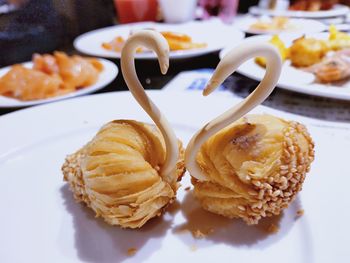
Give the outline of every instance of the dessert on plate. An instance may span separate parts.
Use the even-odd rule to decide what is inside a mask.
[[[169,49],[167,42],[162,35],[157,32],[149,30],[144,30],[136,33],[127,40],[123,49],[121,59],[122,74],[133,96],[152,119],[157,126],[132,120],[115,120],[104,125],[98,132],[92,140],[76,152],[66,158],[62,168],[64,179],[68,182],[76,200],[84,203],[111,225],[117,225],[130,228],[140,228],[150,219],[161,214],[166,207],[175,199],[180,180],[185,170],[183,158],[183,150],[181,142],[177,140],[173,131],[164,116],[147,96],[137,77],[134,62],[134,54],[139,46],[144,46],[157,53],[162,73],[165,74],[168,68],[169,59],[168,55]]]
[[[242,62],[257,55],[265,57],[267,66],[265,76],[254,92],[240,103],[207,124],[193,136],[185,152],[185,161],[187,170],[191,173],[194,189],[194,195],[205,210],[231,218],[242,218],[248,225],[257,224],[262,218],[280,214],[295,198],[297,194],[301,189],[306,175],[314,158],[314,145],[312,139],[306,129],[302,124],[265,114],[253,115],[245,115],[252,109],[264,101],[274,88],[278,80],[281,70],[281,60],[277,51],[271,44],[245,43],[232,50],[221,61],[204,91],[204,95],[208,94],[222,83]]]

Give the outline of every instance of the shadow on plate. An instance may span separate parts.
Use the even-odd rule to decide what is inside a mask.
[[[72,216],[74,221],[75,235],[75,245],[79,259],[85,262],[96,262],[100,263],[107,262],[119,262],[132,257],[136,257],[145,260],[161,247],[161,239],[165,236],[166,232],[171,226],[172,216],[179,208],[179,204],[176,202],[170,206],[167,213],[162,217],[158,217],[151,220],[141,229],[136,230],[126,229],[122,229],[119,227],[109,225],[100,218],[95,218],[94,212],[86,206],[75,201],[72,193],[67,184],[61,188],[61,194],[63,198],[66,209]],[[152,246],[142,249],[151,239],[152,241]],[[136,254],[130,253],[132,249],[136,249]]]
[[[61,192],[67,211],[73,216],[75,245],[79,259],[86,262],[121,262],[127,259],[132,259],[136,261],[146,261],[154,253],[161,249],[163,240],[169,231],[187,245],[189,249],[205,248],[214,244],[224,244],[238,248],[259,249],[268,248],[286,236],[292,228],[297,218],[297,211],[302,207],[298,198],[279,216],[264,219],[256,226],[247,226],[242,220],[230,219],[205,211],[194,198],[191,192],[187,192],[181,204],[177,201],[169,207],[164,215],[153,219],[140,229],[132,230],[109,225],[100,218],[95,218],[94,212],[82,204],[76,203],[68,185],[61,187]],[[302,249],[305,256],[306,262],[312,262],[312,246],[307,223],[303,218],[302,222],[303,242]],[[173,219],[180,212],[184,215],[185,223],[173,225]],[[136,253],[132,255],[128,253],[132,249],[136,249]]]
[[[174,227],[172,231],[184,242],[190,246],[193,245],[193,238],[197,238],[196,244],[199,248],[209,246],[215,243],[222,243],[233,246],[239,247],[243,246],[248,247],[261,248],[265,248],[275,243],[284,237],[291,229],[296,219],[297,211],[301,208],[299,198],[291,204],[289,208],[284,211],[281,215],[262,219],[257,226],[249,226],[239,219],[230,219],[208,212],[201,208],[197,201],[194,198],[192,192],[188,192],[185,197],[181,206],[181,210],[185,218],[186,222],[180,225]],[[192,235],[186,234],[190,232]]]

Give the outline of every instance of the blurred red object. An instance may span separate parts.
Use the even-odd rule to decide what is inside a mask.
[[[225,22],[231,23],[236,14],[238,6],[239,0],[200,0],[199,3],[201,7],[202,7],[204,12],[203,17],[205,19],[210,17],[211,16],[218,16]]]
[[[157,17],[158,7],[158,0],[114,0],[115,6],[117,11],[118,17],[120,23],[129,23],[143,21],[156,21]]]
[[[345,5],[350,6],[350,0],[341,0],[340,3]]]
[[[289,8],[290,10],[301,11],[313,11],[328,10],[332,8],[334,8],[332,7],[340,1],[337,0],[293,0]]]

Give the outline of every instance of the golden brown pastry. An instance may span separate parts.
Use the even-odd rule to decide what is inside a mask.
[[[307,67],[317,63],[321,61],[328,51],[328,47],[326,42],[322,40],[318,40],[313,38],[308,38],[302,37],[295,40],[289,50],[290,57],[292,65],[296,67]]]
[[[126,43],[123,50],[121,60],[122,72],[129,89],[140,104],[150,116],[159,128],[153,125],[143,123],[132,120],[116,120],[106,124],[88,144],[67,158],[62,168],[64,178],[69,184],[77,201],[83,201],[109,224],[132,228],[142,227],[148,220],[162,213],[166,206],[174,200],[178,186],[178,182],[184,173],[183,149],[163,115],[147,96],[137,78],[133,61],[134,52],[140,44],[155,51],[158,55],[162,72],[166,73],[168,66],[168,53],[169,49],[166,40],[157,32],[146,30],[134,34]]]
[[[84,202],[95,211],[97,216],[101,216],[110,224],[133,228],[140,227],[153,217],[160,214],[167,205],[174,200],[178,186],[177,181],[181,179],[184,172],[183,151],[181,143],[179,143],[180,157],[179,155],[174,181],[166,182],[159,174],[160,169],[165,163],[165,144],[161,134],[155,126],[131,120],[117,120],[106,124],[89,143],[76,153],[67,157],[66,161],[62,168],[64,179],[68,182],[76,200]]]
[[[314,157],[313,142],[303,125],[268,115],[253,115],[243,116],[266,99],[277,83],[281,70],[282,63],[277,50],[269,44],[245,43],[230,51],[220,62],[204,92],[206,96],[217,87],[230,75],[234,72],[241,63],[257,55],[265,58],[267,63],[265,76],[253,93],[237,105],[207,124],[193,136],[188,145],[185,154],[186,167],[191,174],[194,187],[194,194],[204,209],[231,218],[241,218],[248,224],[257,224],[260,219],[264,217],[278,214],[294,200],[295,196],[301,189],[306,174]]]
[[[307,172],[314,157],[313,142],[305,127],[299,123],[287,121],[270,115],[248,115],[217,133],[204,143],[197,156],[197,162],[208,177],[210,181],[203,181],[193,178],[194,194],[206,210],[231,218],[235,217],[242,218],[247,224],[256,224],[261,218],[266,216],[277,215],[295,199],[296,195],[301,189]]]

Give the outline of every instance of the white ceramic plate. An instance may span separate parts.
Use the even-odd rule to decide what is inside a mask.
[[[248,16],[238,20],[234,22],[234,26],[246,33],[253,34],[269,34],[292,33],[301,33],[299,34],[308,33],[317,33],[326,30],[326,26],[322,23],[316,20],[308,19],[289,19],[289,22],[290,28],[283,30],[265,30],[251,29],[250,26],[259,21],[259,18],[255,17]],[[266,17],[263,21],[268,21],[272,18]]]
[[[305,123],[316,143],[316,158],[307,177],[302,191],[295,202],[280,217],[271,220],[281,228],[277,234],[268,234],[265,229],[271,222],[270,218],[258,226],[247,226],[239,220],[231,220],[203,211],[190,193],[183,189],[190,185],[189,174],[185,174],[178,192],[178,202],[171,206],[166,214],[149,222],[141,230],[125,230],[107,225],[101,218],[95,218],[93,212],[81,204],[76,203],[61,175],[60,168],[66,155],[73,152],[90,140],[101,126],[108,121],[123,118],[149,122],[150,120],[135,102],[129,92],[92,95],[31,108],[0,117],[0,205],[3,213],[0,219],[0,262],[60,262],[217,262],[250,262],[269,263],[279,261],[286,263],[304,262],[311,263],[348,262],[350,255],[348,247],[350,240],[349,182],[348,170],[350,141],[349,132],[350,125],[339,125],[339,129],[325,128],[334,124],[283,113],[260,107],[255,112],[272,114]],[[162,92],[148,92],[168,118],[178,136],[186,145],[190,137],[210,119],[239,101],[228,95],[212,95],[204,98],[197,92],[176,93]],[[202,239],[194,239],[189,231],[213,229],[213,233]],[[296,211],[301,208],[305,210],[304,216],[296,219]],[[127,250],[131,248],[137,249],[135,256],[128,256]]]
[[[95,92],[103,88],[114,80],[118,74],[118,67],[113,63],[105,59],[98,59],[103,64],[104,68],[103,70],[99,75],[98,81],[94,84],[78,90],[74,92],[69,93],[62,96],[58,96],[46,99],[27,101],[23,101],[3,96],[0,95],[0,108],[13,108],[24,107],[41,104],[74,97]],[[11,66],[0,69],[0,78],[4,75],[10,70]],[[32,62],[26,62],[21,64],[27,68],[32,68],[33,64]]]
[[[170,59],[182,59],[201,55],[212,52],[221,50],[226,45],[230,43],[234,43],[244,38],[244,34],[231,26],[226,25],[216,20],[209,20],[211,21],[197,22],[192,22],[181,24],[167,24],[150,22],[146,22],[123,25],[119,25],[95,30],[84,34],[75,39],[74,46],[80,52],[90,55],[111,58],[120,58],[120,52],[110,51],[104,49],[101,45],[104,42],[108,42],[117,36],[122,36],[126,39],[131,31],[150,28],[160,31],[171,31],[180,33],[184,33],[192,37],[193,41],[199,43],[206,43],[208,47],[189,50],[179,51],[174,51],[170,52]],[[156,55],[152,52],[144,52],[135,55],[136,59],[156,59]]]
[[[346,100],[350,100],[350,80],[343,82],[340,84],[323,84],[315,82],[315,78],[314,74],[303,71],[292,66],[291,65],[288,59],[283,65],[282,73],[277,85],[278,87],[296,92],[319,96]],[[248,77],[259,81],[262,79],[266,70],[254,62],[254,58],[241,65],[237,71],[238,72]],[[268,42],[271,38],[271,36],[265,35],[261,35],[248,38],[242,41],[253,42]],[[286,35],[279,35],[282,40],[287,46],[291,45],[293,40],[301,36],[299,35],[294,35],[284,34]],[[319,33],[317,34],[307,34],[306,37],[313,37],[319,39],[327,39],[330,33]],[[220,56],[221,58],[232,48],[227,48],[221,51]]]
[[[315,18],[313,19],[322,18],[327,18],[331,17],[344,16],[348,14],[349,10],[350,9],[346,6],[338,4],[339,5],[335,5],[332,9],[328,10],[320,11],[301,11],[279,10],[271,10],[259,7],[260,6],[254,6],[249,9],[249,13],[253,15],[261,15],[278,16],[282,16],[300,18]]]

